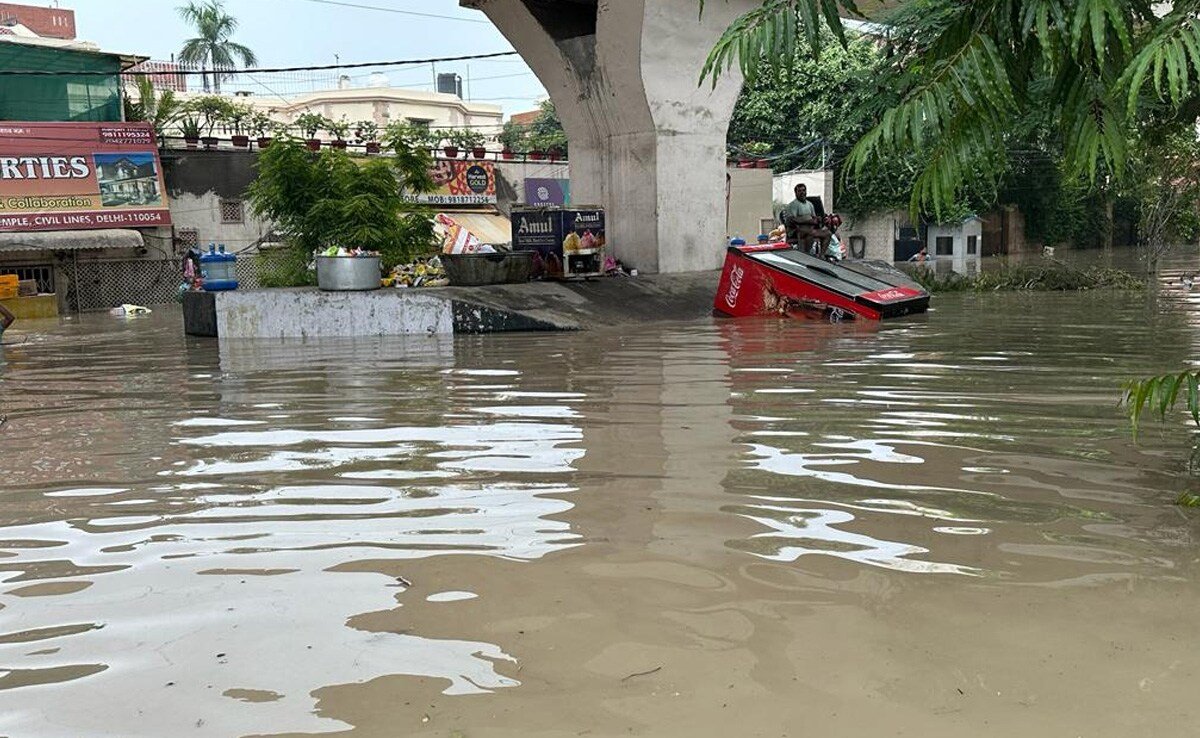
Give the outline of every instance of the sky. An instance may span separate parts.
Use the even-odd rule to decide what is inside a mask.
[[[226,11],[240,21],[234,39],[255,51],[260,67],[315,65],[443,57],[513,50],[511,45],[486,19],[482,12],[460,8],[456,0],[224,0]],[[97,43],[103,50],[144,55],[167,61],[192,34],[175,10],[185,0],[58,0],[57,5],[75,10],[78,38]],[[438,65],[438,72],[456,72],[464,78],[464,98],[501,105],[506,115],[531,109],[547,94],[535,76],[519,57]],[[336,72],[271,75],[256,81],[256,96],[285,96],[312,88],[331,88]],[[356,85],[366,86],[370,72],[384,71],[394,87],[433,90],[433,70],[428,65],[347,71]],[[25,0],[26,4],[50,4],[50,0]]]

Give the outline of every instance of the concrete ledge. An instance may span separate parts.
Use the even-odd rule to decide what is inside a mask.
[[[646,323],[667,320],[692,320],[710,315],[719,274],[715,271],[633,278],[605,278],[576,282],[533,282],[525,284],[333,293],[310,288],[278,289],[189,294],[185,299],[185,330],[191,335],[210,335],[210,315],[221,338],[286,338],[376,336],[527,331],[571,331],[611,325]]]
[[[215,294],[218,331],[221,338],[291,338],[449,334],[453,332],[451,301],[415,291],[401,290],[382,290],[367,292],[322,292],[314,288],[298,288],[223,292]]]
[[[53,294],[44,294],[35,296],[8,298],[0,301],[6,308],[10,310],[17,319],[35,319],[54,318],[59,315],[57,295]]]
[[[184,293],[183,300],[184,331],[186,335],[202,337],[218,337],[218,329],[215,293],[189,291]]]

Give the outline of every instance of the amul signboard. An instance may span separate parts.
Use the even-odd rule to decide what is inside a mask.
[[[32,123],[0,122],[0,232],[149,227],[171,224],[160,161],[152,127],[146,123]]]
[[[406,201],[411,202],[436,205],[478,205],[497,204],[494,162],[487,161],[437,160],[430,173],[437,188],[433,193],[414,195],[405,195]]]

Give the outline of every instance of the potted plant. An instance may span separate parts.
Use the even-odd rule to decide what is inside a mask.
[[[331,142],[331,146],[336,149],[345,150],[348,144],[346,137],[350,130],[350,124],[344,115],[339,121],[329,121],[327,125],[327,130],[334,135],[335,140]]]
[[[359,121],[356,125],[356,135],[360,141],[364,143],[367,154],[378,154],[381,150],[381,145],[378,139],[379,127],[374,121],[369,120]]]
[[[213,135],[216,127],[227,122],[231,114],[233,106],[231,102],[221,97],[214,95],[206,95],[195,99],[190,102],[188,107],[191,112],[198,116],[201,130],[201,139],[206,149],[211,149],[217,146],[219,139]]]
[[[528,153],[528,158],[535,161],[540,161],[545,157],[544,152],[536,149]]]
[[[201,138],[200,123],[196,117],[190,115],[183,117],[180,121],[180,130],[185,142],[187,148],[192,149],[197,148]]]
[[[457,158],[460,150],[458,146],[457,137],[458,131],[455,129],[451,129],[444,132],[442,136],[441,143],[442,150],[445,157],[452,159]]]
[[[312,151],[318,151],[321,147],[321,141],[316,138],[318,132],[323,129],[327,129],[333,124],[323,116],[315,113],[307,112],[300,115],[295,119],[294,124],[304,135],[307,147]]]
[[[470,151],[472,156],[477,159],[481,159],[485,157],[487,152],[485,147],[486,137],[479,132],[468,128],[464,128],[455,132],[456,143],[465,151]]]
[[[252,109],[248,105],[238,104],[231,104],[227,120],[231,134],[231,141],[234,147],[241,148],[248,148],[250,139],[247,134],[253,113]]]
[[[528,150],[527,142],[528,134],[527,128],[511,120],[510,120],[504,123],[502,131],[497,138],[502,148],[501,155],[504,159],[510,160],[515,157],[515,152]]]
[[[248,130],[256,136],[258,148],[263,149],[270,145],[272,138],[269,133],[273,131],[275,127],[274,123],[265,113],[257,112],[252,113],[246,125]]]
[[[484,145],[486,139],[481,133],[467,128],[449,130],[446,138],[459,150],[470,153],[476,158],[482,158],[487,154]]]

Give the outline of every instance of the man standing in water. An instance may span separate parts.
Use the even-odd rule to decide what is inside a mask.
[[[814,238],[820,240],[819,256],[824,254],[831,238],[831,232],[819,226],[814,206],[807,198],[807,187],[802,182],[794,187],[795,200],[787,205],[780,213],[780,220],[787,230],[787,242],[806,251]]]

